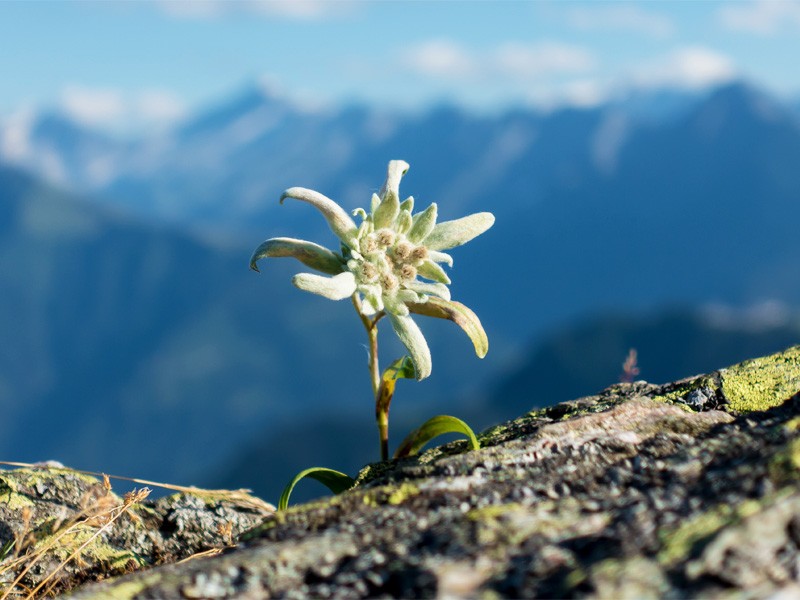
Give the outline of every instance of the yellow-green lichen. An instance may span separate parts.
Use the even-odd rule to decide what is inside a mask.
[[[783,352],[766,357],[749,360],[721,371],[722,390],[729,403],[731,409],[740,412],[764,411],[782,404],[788,399],[800,391],[800,346],[795,346]]]
[[[671,567],[688,559],[698,544],[703,544],[715,536],[720,530],[729,525],[737,523],[741,520],[761,510],[761,503],[755,500],[748,500],[735,507],[727,505],[719,505],[704,512],[685,522],[673,530],[662,536],[663,547],[658,554],[658,562],[667,567]]]
[[[600,598],[614,598],[620,600],[638,600],[655,599],[663,597],[664,590],[668,589],[668,582],[657,562],[640,556],[624,559],[608,559],[600,562],[592,567],[589,578],[595,590],[596,596]]]
[[[480,542],[486,544],[504,544],[517,545],[533,535],[539,535],[551,541],[557,541],[594,534],[606,527],[610,521],[610,515],[601,513],[584,514],[578,501],[571,498],[566,498],[558,502],[552,501],[544,501],[531,506],[515,503],[488,506],[470,511],[466,516],[477,524],[477,537]]]
[[[793,438],[787,442],[786,446],[773,456],[768,466],[768,472],[771,479],[777,483],[781,484],[796,480],[800,477],[800,438]]]
[[[40,467],[19,468],[5,472],[2,478],[10,477],[21,484],[28,487],[32,487],[38,484],[45,485],[57,485],[54,480],[66,478],[84,482],[90,484],[99,485],[100,481],[96,477],[65,467],[42,466]]]
[[[141,556],[127,549],[115,547],[106,542],[101,532],[98,536],[99,528],[84,523],[71,526],[67,532],[56,532],[38,539],[34,549],[44,548],[56,558],[61,561],[69,559],[84,562],[101,564],[106,572],[119,573],[145,566],[146,562]]]
[[[136,597],[150,586],[159,582],[160,578],[158,575],[151,575],[149,576],[138,577],[135,579],[116,583],[107,588],[108,597],[117,600],[126,600]]]
[[[6,505],[8,509],[16,511],[28,507],[34,506],[33,500],[26,495],[17,491],[17,482],[10,478],[0,477],[0,503]]]
[[[676,529],[665,535],[663,540],[664,544],[658,555],[658,561],[665,566],[670,567],[682,561],[686,560],[697,543],[709,538],[734,519],[734,510],[728,506],[720,506],[698,515],[682,524]]]
[[[376,507],[387,504],[392,505],[399,505],[403,503],[408,499],[420,494],[420,489],[415,485],[408,483],[403,483],[399,485],[387,485],[371,489],[365,490],[361,501],[366,505]]]
[[[708,390],[712,392],[716,392],[718,385],[711,376],[702,376],[696,378],[665,386],[663,393],[651,396],[652,400],[671,404],[677,406],[687,412],[696,412],[692,407],[687,404],[686,399],[692,392],[699,390]]]

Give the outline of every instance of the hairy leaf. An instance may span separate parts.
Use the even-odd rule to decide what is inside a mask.
[[[494,224],[495,218],[491,213],[484,212],[473,214],[459,219],[443,222],[436,225],[424,241],[424,245],[430,250],[445,250],[459,246],[469,241],[488,230]]]
[[[478,357],[483,358],[489,350],[488,338],[477,315],[467,307],[459,302],[446,300],[432,295],[425,303],[407,303],[410,312],[422,315],[451,320],[464,330],[472,342]]]
[[[302,290],[317,294],[332,300],[342,300],[352,295],[356,290],[356,284],[354,275],[349,271],[338,274],[332,277],[322,276],[309,273],[302,273],[295,275],[292,279],[292,283],[297,287]]]
[[[428,208],[413,217],[413,224],[408,234],[408,239],[414,243],[418,243],[425,239],[431,232],[436,224],[437,212],[437,207],[436,203],[432,203]]]
[[[316,208],[323,214],[331,229],[339,239],[350,247],[353,247],[358,228],[344,209],[331,199],[316,191],[300,187],[292,187],[283,192],[280,199],[281,204],[287,198],[299,200],[310,204]]]
[[[287,238],[273,238],[267,240],[257,247],[250,260],[250,268],[258,272],[257,260],[269,257],[293,257],[307,266],[327,274],[334,275],[342,272],[344,267],[344,261],[342,257],[324,247],[309,241]]]
[[[417,380],[422,380],[430,375],[432,368],[432,364],[430,352],[427,342],[419,328],[410,316],[397,315],[390,312],[387,313],[394,330],[407,349],[413,361],[416,371],[416,376]]]

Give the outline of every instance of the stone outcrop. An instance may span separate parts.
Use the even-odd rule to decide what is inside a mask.
[[[53,464],[43,464],[33,467],[0,472],[0,598],[7,592],[12,597],[26,596],[34,592],[35,597],[65,591],[86,582],[137,571],[161,564],[174,563],[200,553],[213,554],[233,544],[241,533],[259,523],[274,512],[274,507],[241,491],[215,491],[186,488],[183,492],[148,501],[146,487],[120,497],[112,491],[111,482]]]
[[[800,587],[800,346],[784,352],[672,384],[621,383],[593,396],[535,411],[482,433],[480,450],[470,452],[465,442],[453,442],[412,458],[366,466],[353,490],[270,515],[238,538],[238,544],[216,556],[153,568],[75,589],[74,598],[113,598],[420,597],[581,597],[602,598],[763,597],[776,592],[795,598]]]

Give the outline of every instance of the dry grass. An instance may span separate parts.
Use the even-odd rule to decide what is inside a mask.
[[[150,494],[150,489],[146,487],[129,492],[121,499],[112,492],[111,479],[119,480],[226,501],[258,510],[275,510],[271,505],[248,494],[248,490],[207,490],[191,486],[182,486],[139,479],[77,470],[59,466],[0,461],[0,465],[11,467],[29,468],[76,473],[98,477],[102,480],[103,494],[90,494],[82,500],[80,511],[70,519],[50,523],[48,534],[36,533],[31,525],[31,511],[27,508],[21,509],[23,526],[13,539],[0,550],[0,579],[14,578],[11,583],[0,583],[0,600],[15,598],[37,598],[55,595],[60,581],[59,576],[70,563],[80,564],[81,555],[88,546],[111,528],[125,514],[138,519],[136,514],[129,511]],[[36,565],[53,559],[56,553],[66,551],[70,553],[32,588],[26,586],[23,582]],[[224,547],[233,545],[232,524],[219,525],[219,533],[224,542],[223,547],[210,549],[190,556],[186,560],[215,555],[222,551]],[[81,534],[85,537],[87,526],[96,530],[80,544]]]
[[[120,504],[118,498],[111,493],[111,486],[108,478],[103,478],[105,494],[88,502],[77,515],[68,521],[52,523],[52,533],[48,539],[37,540],[30,526],[30,509],[23,509],[23,527],[21,532],[15,536],[13,547],[13,557],[5,556],[0,564],[0,576],[6,573],[16,573],[16,578],[2,590],[1,600],[20,597],[30,599],[47,596],[53,594],[58,583],[57,577],[70,562],[80,560],[80,556],[84,549],[134,506],[146,498],[151,493],[147,487],[127,493]],[[35,586],[31,590],[21,582],[35,565],[50,555],[54,549],[67,545],[62,543],[75,536],[86,526],[96,528],[95,532],[86,540],[76,548]]]

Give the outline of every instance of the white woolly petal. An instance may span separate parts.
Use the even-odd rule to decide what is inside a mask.
[[[312,242],[290,238],[271,238],[259,245],[254,252],[250,260],[250,268],[258,272],[257,261],[269,257],[292,257],[300,261],[307,266],[330,275],[334,275],[343,272],[343,258],[327,249]]]
[[[369,315],[374,314],[384,309],[384,305],[381,296],[382,291],[379,285],[371,285],[363,284],[358,286],[358,291],[363,296],[362,307],[362,313]]]
[[[423,242],[429,250],[446,250],[464,244],[487,230],[494,224],[495,218],[491,213],[482,212],[458,219],[437,224]]]
[[[432,203],[428,208],[413,217],[413,224],[408,234],[408,239],[414,243],[418,243],[425,239],[431,232],[435,226],[437,217],[437,207],[436,203]]]
[[[449,284],[452,282],[441,267],[430,259],[426,259],[421,264],[417,266],[417,272],[421,277],[444,284]]]
[[[387,313],[394,330],[403,344],[407,348],[415,367],[416,377],[419,381],[431,375],[432,365],[431,354],[427,343],[420,329],[410,316],[403,316]]]
[[[442,263],[446,264],[450,267],[454,266],[453,265],[453,258],[449,254],[428,249],[428,258],[432,261],[436,263]]]
[[[385,200],[387,194],[393,194],[399,205],[399,186],[401,178],[408,170],[410,166],[408,163],[402,160],[393,160],[389,162],[387,170],[387,178],[379,194],[381,199]]]
[[[450,300],[451,298],[449,287],[440,283],[426,283],[415,281],[406,284],[407,289],[409,289],[421,294],[437,296],[446,300]]]
[[[409,315],[409,310],[405,303],[399,297],[399,293],[393,296],[384,295],[383,299],[387,313],[396,315],[405,316]]]
[[[300,187],[288,188],[280,197],[281,204],[287,197],[311,204],[321,212],[327,221],[331,229],[342,242],[352,247],[358,230],[357,226],[344,209],[339,206],[336,202],[316,191]]]
[[[301,273],[294,276],[292,282],[297,288],[334,300],[341,300],[351,296],[356,290],[356,284],[354,275],[350,272],[345,272],[333,277],[326,277],[309,273]]]

